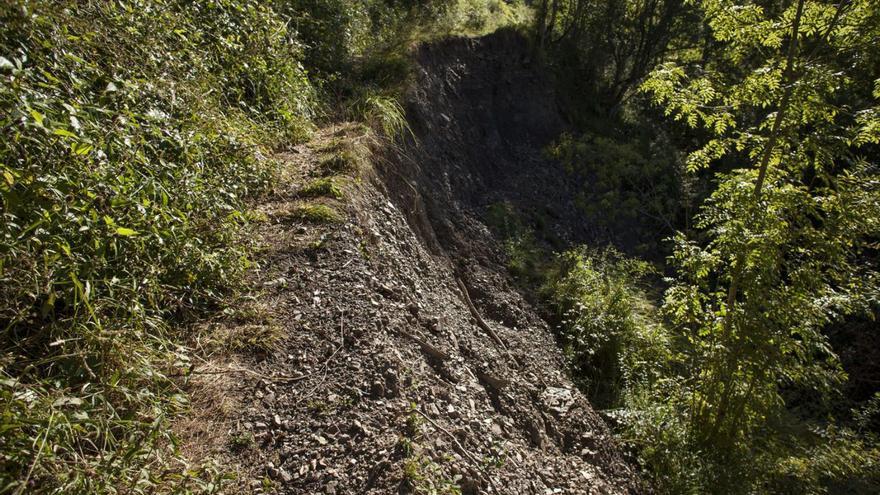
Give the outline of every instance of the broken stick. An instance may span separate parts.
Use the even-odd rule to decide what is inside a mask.
[[[473,303],[470,297],[466,287],[462,280],[456,276],[456,282],[471,313],[477,322],[478,326],[491,336],[494,341],[504,349],[507,350],[507,346],[505,344],[490,326],[483,320]]]

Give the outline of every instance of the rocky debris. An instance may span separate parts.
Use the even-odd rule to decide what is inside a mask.
[[[251,364],[254,373],[238,384],[244,405],[235,430],[254,434],[254,444],[230,454],[240,464],[273,482],[240,487],[242,492],[296,494],[399,493],[457,488],[464,494],[643,493],[645,489],[601,420],[564,374],[564,362],[546,323],[512,285],[500,261],[500,246],[481,222],[476,203],[485,202],[485,155],[478,166],[470,163],[478,149],[505,150],[511,139],[534,145],[562,127],[556,116],[530,106],[549,104],[541,79],[523,61],[525,46],[507,33],[481,40],[454,40],[423,48],[418,57],[421,74],[412,103],[414,130],[425,146],[409,153],[425,159],[423,168],[392,155],[380,161],[385,165],[346,186],[345,224],[333,225],[267,221],[260,235],[267,250],[253,284],[265,292],[271,315],[285,330],[280,347],[268,358]],[[323,129],[312,144],[282,157],[291,191],[280,191],[261,208],[277,212],[296,192],[294,187],[320,171],[321,147],[340,139],[368,139],[355,126]],[[516,80],[536,92],[521,110],[495,86]],[[522,186],[511,186],[515,178],[501,174],[493,194],[521,195]],[[517,129],[500,129],[481,114],[494,112],[498,122],[512,115]],[[444,147],[424,134],[443,128],[450,146]],[[432,104],[448,116],[425,117]],[[547,187],[548,179],[539,179],[528,186]],[[534,158],[536,148],[522,156]],[[423,154],[437,153],[437,161]]]
[[[558,387],[547,387],[544,391],[541,396],[544,405],[548,410],[552,411],[558,415],[562,416],[567,413],[574,403],[574,393],[571,389]]]

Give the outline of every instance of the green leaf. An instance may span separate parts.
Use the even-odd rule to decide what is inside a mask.
[[[67,256],[71,256],[72,252],[70,247],[68,243],[64,242],[61,242],[57,244]]]
[[[119,227],[115,230],[117,234],[123,236],[134,236],[138,234],[135,230],[128,228],[123,227]]]
[[[37,124],[38,126],[43,127],[44,118],[45,118],[43,114],[42,115],[39,111],[31,109],[33,110],[30,110],[30,114],[33,118]]]
[[[53,134],[60,136],[76,138],[77,136],[73,133],[64,129],[59,128],[59,129],[54,129]]]

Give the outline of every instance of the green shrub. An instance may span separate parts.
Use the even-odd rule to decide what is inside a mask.
[[[546,291],[559,320],[559,337],[572,369],[573,378],[588,394],[597,407],[619,407],[626,391],[643,382],[649,383],[655,381],[659,362],[667,358],[669,343],[661,328],[650,321],[653,309],[637,283],[652,270],[647,263],[625,257],[611,248],[601,251],[579,248],[562,254],[555,274],[550,277]]]
[[[306,137],[314,96],[301,64],[301,47],[286,35],[284,22],[259,2],[246,0],[97,2],[19,0],[0,5],[0,215],[0,323],[2,327],[0,365],[0,490],[34,493],[111,493],[123,487],[129,493],[214,491],[220,471],[190,466],[176,451],[167,420],[187,408],[187,401],[172,377],[189,368],[188,351],[181,346],[186,320],[220,305],[248,265],[245,242],[241,239],[244,199],[264,191],[276,168],[259,146]]]

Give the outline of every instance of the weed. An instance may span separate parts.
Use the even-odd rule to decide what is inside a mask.
[[[366,161],[363,156],[348,148],[344,148],[334,153],[322,161],[319,166],[319,170],[325,174],[345,174],[356,175],[363,169]]]
[[[296,207],[292,214],[293,217],[299,220],[313,223],[326,224],[340,223],[344,222],[344,218],[340,212],[332,207],[322,204],[311,204],[307,203]]]
[[[230,435],[229,440],[229,447],[234,451],[243,451],[252,448],[255,444],[255,438],[253,432],[241,432]]]
[[[305,185],[299,192],[299,196],[304,197],[331,197],[338,200],[342,200],[344,196],[341,186],[341,180],[336,177],[327,177],[317,179]]]
[[[384,136],[392,141],[414,136],[405,116],[405,110],[396,98],[380,95],[368,95],[359,103],[354,106],[359,118],[380,130]]]
[[[420,457],[409,457],[404,460],[403,471],[403,478],[415,486],[420,482],[424,481],[425,477],[422,473],[422,463]]]
[[[411,438],[415,439],[420,436],[423,423],[423,420],[419,414],[414,411],[407,416],[406,423],[405,433]]]
[[[321,236],[308,243],[307,248],[310,251],[317,251],[321,250],[326,247],[326,240],[325,236]]]

